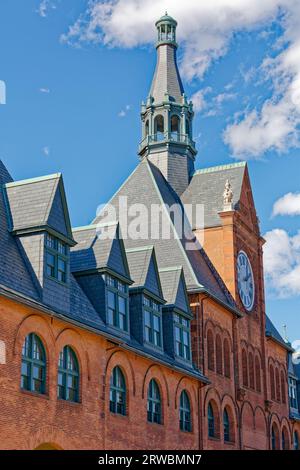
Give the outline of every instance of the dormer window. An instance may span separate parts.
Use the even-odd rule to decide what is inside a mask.
[[[146,342],[151,344],[157,347],[162,347],[162,328],[161,307],[158,303],[146,296],[144,296],[143,299],[144,321],[144,338]]]
[[[110,275],[106,275],[107,297],[107,318],[108,324],[112,326],[120,329],[127,332],[128,330],[128,286],[124,283]]]
[[[46,238],[46,272],[47,276],[56,280],[62,283],[67,283],[68,252],[68,248],[66,244],[57,238],[47,233]]]
[[[175,354],[179,357],[186,360],[190,360],[191,358],[190,332],[190,321],[183,316],[178,314],[174,314],[174,326],[175,348]]]

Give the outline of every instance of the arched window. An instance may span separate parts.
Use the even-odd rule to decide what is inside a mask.
[[[115,367],[112,372],[110,382],[110,411],[117,414],[126,415],[126,386],[124,376],[120,368],[119,367]]]
[[[258,356],[256,356],[255,359],[255,367],[256,385],[256,390],[257,392],[261,392],[261,375],[260,360]]]
[[[223,360],[222,347],[222,343],[221,338],[219,334],[217,334],[216,337],[216,370],[218,374],[222,374],[223,372]]]
[[[190,136],[190,124],[188,119],[186,119],[186,135],[189,136]]]
[[[299,450],[299,439],[297,431],[295,431],[294,434],[294,450]]]
[[[179,140],[180,132],[180,120],[178,116],[176,115],[172,115],[171,120],[171,134],[172,140]]]
[[[149,120],[147,120],[145,124],[145,135],[148,136],[149,134]]]
[[[207,333],[207,353],[208,363],[208,367],[210,370],[214,370],[215,368],[215,358],[214,339],[213,334],[211,330],[210,329]]]
[[[276,397],[277,401],[280,401],[280,386],[279,373],[278,368],[276,368],[275,373],[276,389]]]
[[[230,372],[230,349],[229,342],[227,338],[225,338],[224,341],[223,346],[224,354],[224,375],[229,378],[230,378],[231,373]]]
[[[69,401],[75,402],[79,402],[79,367],[75,352],[73,350],[70,346],[65,346],[61,352],[60,352],[58,364],[58,398]]]
[[[163,140],[164,136],[164,119],[162,115],[157,115],[155,118],[154,122],[154,126],[155,140]]]
[[[255,388],[254,377],[254,363],[253,356],[252,352],[249,352],[249,382],[250,388],[254,389]]]
[[[214,409],[212,403],[209,403],[208,406],[208,412],[207,416],[208,420],[208,436],[212,438],[217,437],[216,420]]]
[[[281,393],[282,403],[285,404],[286,404],[286,384],[285,375],[283,371],[281,371]]]
[[[279,448],[279,431],[277,425],[274,423],[273,422],[271,433],[271,444],[272,450],[278,450]]]
[[[275,378],[273,365],[271,364],[269,368],[270,376],[270,383],[271,399],[274,400],[275,400]]]
[[[160,391],[157,382],[153,379],[150,380],[148,391],[147,414],[147,418],[149,422],[160,424],[162,423],[162,419],[161,412],[162,409]]]
[[[248,367],[247,354],[244,348],[242,351],[242,367],[243,385],[247,387],[248,387]]]
[[[284,427],[282,430],[282,450],[288,450],[289,448],[289,439],[287,429]]]
[[[230,442],[230,424],[229,415],[227,410],[225,407],[223,414],[223,419],[224,437],[224,442]]]
[[[42,394],[45,394],[46,384],[46,357],[43,345],[39,337],[33,333],[30,333],[25,339],[22,350],[21,382],[21,387],[22,389]]]
[[[180,430],[182,431],[191,432],[192,428],[191,417],[191,411],[190,400],[186,391],[184,390],[183,390],[180,396]]]

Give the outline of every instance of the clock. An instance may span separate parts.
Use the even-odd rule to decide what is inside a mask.
[[[240,251],[238,255],[237,262],[238,286],[238,290],[240,298],[246,310],[251,311],[253,307],[254,303],[255,293],[255,289],[253,271],[248,257],[244,251]]]

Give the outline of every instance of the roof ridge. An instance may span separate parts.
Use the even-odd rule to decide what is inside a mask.
[[[173,267],[168,267],[159,269],[159,272],[164,272],[177,271],[181,270],[180,271],[184,268],[181,266],[171,266]]]
[[[155,248],[154,247],[153,245],[146,245],[148,246],[144,245],[146,246],[131,248],[125,249],[126,253],[140,252],[145,251],[151,250]]]
[[[59,178],[63,175],[60,173],[57,173],[49,175],[33,178],[25,179],[17,181],[10,182],[5,184],[4,186],[8,188],[11,187],[24,185],[37,183],[39,182],[48,180],[53,179]]]
[[[246,161],[241,161],[243,162],[230,163],[232,164],[227,164],[216,166],[209,167],[196,170],[193,174],[193,176],[198,175],[196,174],[201,174],[214,172],[221,171],[229,169],[237,168],[241,167],[245,167],[247,163]]]

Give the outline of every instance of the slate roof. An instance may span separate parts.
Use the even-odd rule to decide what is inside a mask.
[[[112,221],[112,223],[100,225],[92,225],[73,229],[73,234],[77,244],[71,251],[71,271],[74,273],[84,272],[106,268],[109,268],[120,275],[130,279],[130,275],[122,238],[120,234],[120,227],[118,222]],[[124,263],[119,263],[121,258]]]
[[[71,227],[62,179],[62,175],[60,173],[43,177],[7,183],[4,188],[9,209],[10,229],[15,233],[31,229],[40,229],[45,227],[49,227],[73,241],[72,238]]]
[[[33,278],[30,273],[30,266],[27,260],[22,254],[22,249],[16,238],[9,232],[8,227],[7,205],[2,187],[13,180],[0,159],[0,284],[35,299],[39,299],[39,294],[36,288]]]
[[[159,271],[163,292],[164,297],[168,304],[172,305],[177,308],[186,313],[190,313],[190,309],[189,304],[187,297],[186,286],[185,284],[183,270],[181,266],[177,267],[173,267],[162,269]]]
[[[144,158],[108,203],[115,207],[116,218],[120,220],[121,228],[124,233],[119,213],[119,196],[126,196],[128,207],[134,204],[143,204],[149,211],[143,215],[144,219],[142,225],[145,236],[141,234],[140,238],[125,237],[124,242],[126,249],[141,247],[150,243],[154,245],[159,269],[170,267],[175,265],[183,267],[186,282],[188,290],[204,289],[231,308],[235,308],[235,304],[226,287],[211,264],[207,256],[198,243],[186,219],[185,232],[182,236],[177,231],[172,214],[167,208],[176,205],[184,213],[180,199],[157,168]],[[152,206],[163,207],[162,215],[151,219],[150,215]],[[171,237],[163,239],[161,235],[163,233],[162,224],[170,230]],[[96,224],[101,222],[101,214],[92,222]],[[157,230],[156,237],[150,236],[154,226]],[[188,247],[195,248],[189,251]],[[131,220],[129,216],[129,225]]]
[[[157,267],[157,263],[154,248],[153,246],[146,246],[144,247],[134,248],[126,250],[126,255],[128,260],[130,275],[133,281],[134,281],[132,287],[137,288],[141,287],[145,288],[150,292],[161,299],[163,299],[163,294],[161,284]]]
[[[150,91],[150,95],[154,98],[154,103],[157,104],[166,101],[165,93],[168,93],[172,99],[178,103],[182,103],[182,96],[184,91],[177,64],[176,57],[176,49],[169,46],[160,46],[157,51],[158,57],[155,71]]]
[[[289,351],[292,351],[292,349],[290,345],[284,340],[274,325],[268,316],[267,314],[266,316],[266,324],[265,328],[266,332],[266,336],[271,338],[282,345],[283,347]]]
[[[181,197],[183,204],[203,204],[204,208],[204,227],[212,227],[221,225],[221,220],[217,212],[223,211],[223,194],[227,178],[232,186],[233,194],[233,207],[237,210],[239,202],[244,175],[247,168],[246,162],[239,162],[237,163],[203,169],[195,171],[189,186]],[[193,229],[198,228],[193,220]]]

